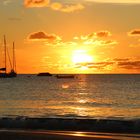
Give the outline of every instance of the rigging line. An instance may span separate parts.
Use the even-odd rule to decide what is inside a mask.
[[[12,70],[12,65],[9,53],[8,49],[7,47],[7,52],[9,61],[10,63],[11,68]]]
[[[7,54],[7,49],[6,38],[4,34],[4,46],[5,58],[5,74],[7,72],[7,68],[6,70],[7,64],[7,56],[6,58]]]

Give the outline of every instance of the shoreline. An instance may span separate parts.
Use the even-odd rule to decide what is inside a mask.
[[[32,140],[30,139],[39,140],[72,140],[105,140],[138,140],[140,139],[140,135],[132,134],[124,134],[112,133],[108,133],[90,132],[84,132],[66,131],[54,131],[34,130],[0,130],[0,139],[9,140]]]

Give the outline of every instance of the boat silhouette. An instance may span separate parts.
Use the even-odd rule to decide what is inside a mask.
[[[56,76],[58,79],[63,78],[75,78],[75,75],[69,74],[65,74],[67,75],[56,75]]]
[[[36,75],[38,76],[51,76],[53,75],[47,72],[43,72],[45,73],[40,73]]]
[[[11,62],[10,56],[8,51],[6,43],[6,39],[4,35],[4,63],[5,67],[0,68],[0,78],[10,78],[18,76],[17,75],[16,71],[16,67],[15,52],[15,45],[13,41],[13,62]],[[7,57],[8,57],[10,64],[11,68],[10,72],[7,72]]]

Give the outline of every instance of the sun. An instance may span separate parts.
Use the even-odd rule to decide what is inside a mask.
[[[93,62],[93,57],[88,54],[86,50],[77,50],[73,52],[72,61],[72,62],[76,64],[79,63],[88,63]]]

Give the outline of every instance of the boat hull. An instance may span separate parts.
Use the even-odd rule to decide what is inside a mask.
[[[52,76],[52,74],[48,73],[41,73],[37,74],[37,76]]]
[[[14,72],[10,73],[0,73],[0,78],[12,78],[17,76],[18,75]]]

